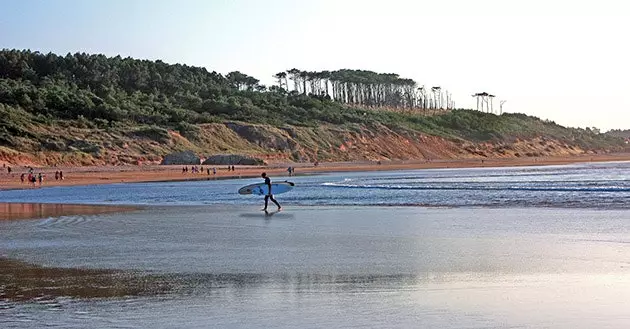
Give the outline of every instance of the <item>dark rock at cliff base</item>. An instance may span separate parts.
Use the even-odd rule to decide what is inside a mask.
[[[194,152],[190,151],[186,151],[182,152],[178,152],[169,154],[164,157],[160,165],[199,165],[201,161],[200,157],[195,154]]]
[[[242,138],[263,148],[282,151],[291,149],[295,147],[297,143],[290,138],[288,133],[280,129],[273,127],[261,125],[242,124],[231,122],[226,124],[226,126],[237,134]]]
[[[261,159],[249,156],[243,155],[226,154],[224,155],[212,155],[207,158],[203,163],[203,165],[263,165],[266,163]]]

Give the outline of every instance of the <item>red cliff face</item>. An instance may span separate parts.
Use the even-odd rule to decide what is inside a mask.
[[[358,126],[343,128],[331,125],[312,127],[285,126],[280,128],[271,126],[240,123],[200,124],[197,135],[185,137],[174,131],[164,131],[156,141],[154,134],[131,132],[104,132],[81,129],[68,129],[51,136],[56,139],[53,148],[49,148],[44,144],[23,149],[0,148],[0,164],[53,166],[51,165],[82,165],[159,164],[167,153],[189,150],[204,156],[215,154],[237,154],[254,156],[269,162],[297,161],[302,162],[325,161],[400,160],[422,160],[484,158],[506,158],[579,155],[589,152],[573,145],[549,138],[539,137],[527,140],[516,139],[512,142],[491,142],[479,143],[463,140],[452,140],[399,128],[395,130],[377,123],[370,127]],[[601,153],[612,150],[596,150]]]

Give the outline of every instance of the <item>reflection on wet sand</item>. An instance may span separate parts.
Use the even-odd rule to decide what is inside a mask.
[[[135,210],[139,207],[119,206],[90,205],[56,204],[32,203],[0,203],[0,220],[32,219],[76,215],[90,215],[126,211]]]
[[[43,267],[15,260],[0,257],[0,301],[25,302],[39,300],[54,299],[58,297],[91,298],[99,298],[133,296],[154,295],[166,292],[169,288],[168,283],[162,281],[157,278],[147,281],[145,276],[128,272],[113,270],[78,269],[54,268]]]
[[[199,273],[190,273],[154,274],[141,271],[127,271],[107,269],[92,269],[44,267],[12,259],[0,258],[0,301],[9,302],[31,302],[45,300],[53,300],[60,297],[81,298],[110,298],[134,296],[154,296],[166,294],[185,295],[199,293],[203,294],[215,289],[250,289],[272,284],[297,292],[317,287],[328,287],[333,290],[364,289],[372,285],[381,287],[391,285],[398,286],[415,285],[419,278],[412,275],[322,275],[312,274],[282,275],[269,275],[245,273],[225,273],[221,274]]]

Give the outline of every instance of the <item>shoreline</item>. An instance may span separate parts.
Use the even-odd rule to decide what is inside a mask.
[[[36,203],[14,202],[0,202],[0,221],[23,220],[38,219],[51,217],[55,217],[79,215],[93,215],[141,210],[142,206],[126,205],[96,205],[84,204],[62,203]]]
[[[563,165],[576,163],[630,161],[630,153],[620,153],[616,154],[600,154],[576,156],[527,158],[456,159],[426,161],[422,160],[396,161],[378,163],[370,161],[352,162],[336,162],[320,163],[317,167],[310,163],[278,163],[265,166],[235,166],[235,171],[228,171],[226,166],[199,166],[206,170],[213,167],[217,168],[217,173],[208,175],[207,171],[200,173],[183,173],[180,165],[109,166],[95,167],[56,167],[34,168],[35,175],[41,172],[45,175],[43,184],[35,184],[21,183],[20,174],[28,172],[28,167],[12,167],[12,173],[8,174],[5,168],[0,168],[0,190],[16,190],[51,187],[127,183],[167,182],[176,182],[229,179],[252,178],[258,177],[263,171],[272,176],[287,177],[287,167],[291,166],[295,168],[295,176],[323,173],[352,171],[356,172],[431,169],[536,166]],[[55,171],[62,170],[64,174],[64,180],[54,180]]]

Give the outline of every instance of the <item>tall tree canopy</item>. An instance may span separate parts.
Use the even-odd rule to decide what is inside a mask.
[[[451,96],[447,91],[443,91],[441,87],[431,87],[431,93],[427,94],[423,87],[418,87],[417,83],[411,79],[400,78],[398,74],[388,73],[378,73],[371,71],[346,69],[334,71],[322,71],[318,72],[302,71],[295,68],[277,74],[273,77],[277,79],[279,87],[289,89],[289,83],[284,79],[288,78],[293,81],[292,90],[297,93],[326,97],[338,102],[346,104],[374,107],[412,108],[431,109],[454,109],[454,103]]]
[[[413,80],[401,78],[396,74],[385,74],[362,70],[345,70],[313,72],[293,69],[275,74],[278,85],[268,88],[259,84],[259,80],[238,71],[231,72],[224,76],[199,67],[145,60],[78,53],[61,56],[25,50],[1,50],[0,55],[0,103],[21,107],[35,115],[66,119],[85,118],[153,124],[202,123],[224,119],[245,120],[259,122],[287,122],[302,124],[310,119],[341,123],[351,120],[344,112],[350,111],[349,107],[441,108],[443,103],[439,100],[442,96],[435,93],[425,93]]]

